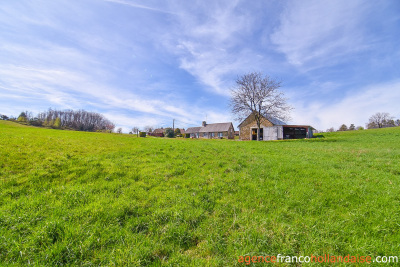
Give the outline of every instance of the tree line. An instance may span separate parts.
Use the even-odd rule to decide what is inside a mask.
[[[349,126],[349,128],[346,124],[342,124],[337,131],[359,130],[369,129],[380,128],[395,127],[400,126],[400,119],[396,119],[388,113],[386,112],[378,112],[370,117],[368,123],[366,123],[365,128],[361,126],[355,127],[354,123]],[[333,132],[336,130],[332,127],[328,129],[327,128],[326,132]]]
[[[112,132],[116,125],[106,118],[101,114],[94,112],[90,112],[83,110],[62,110],[50,109],[40,113],[34,117],[32,112],[26,111],[21,112],[17,118],[9,117],[4,115],[0,115],[0,118],[4,120],[12,120],[21,123],[35,126],[44,127],[49,127],[59,129],[67,129],[81,131],[88,131],[93,132],[95,131]]]

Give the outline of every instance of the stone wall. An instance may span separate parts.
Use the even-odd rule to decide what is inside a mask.
[[[239,137],[240,140],[251,140],[251,128],[257,128],[257,124],[254,118],[252,120],[249,118],[243,122],[240,128],[240,132]],[[273,124],[267,120],[266,120],[261,123],[261,128],[273,126]]]

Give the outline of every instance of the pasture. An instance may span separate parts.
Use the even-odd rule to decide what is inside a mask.
[[[400,127],[373,130],[325,133],[322,139],[259,142],[228,140],[204,140],[153,138],[140,138],[130,135],[80,132],[35,128],[0,120],[0,264],[72,265],[191,266],[245,266],[238,263],[239,256],[252,255],[358,255],[399,255],[400,225]]]

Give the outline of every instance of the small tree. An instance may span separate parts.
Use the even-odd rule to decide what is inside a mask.
[[[344,124],[342,124],[338,131],[347,131],[348,129],[348,127]]]
[[[395,127],[396,125],[395,121],[393,120],[395,119],[391,119],[387,121],[385,121],[384,126],[385,127]]]
[[[358,130],[364,130],[364,127],[360,126],[359,126],[355,129]]]
[[[351,124],[348,130],[353,131],[351,130],[355,130],[355,125],[353,124]]]
[[[139,128],[135,126],[135,127],[132,128],[132,131],[135,135],[136,133],[138,138],[139,136]]]
[[[58,117],[57,117],[54,122],[53,127],[57,129],[60,129],[61,127],[61,119]]]
[[[232,112],[236,118],[236,119],[241,121],[253,113],[257,126],[257,140],[260,140],[260,128],[265,119],[269,119],[276,118],[284,121],[289,119],[289,113],[293,108],[287,104],[287,100],[284,96],[283,92],[279,91],[282,83],[273,79],[266,75],[264,76],[258,72],[252,72],[237,78],[235,87],[231,91],[230,107]]]
[[[333,132],[336,130],[332,127],[330,128],[329,128],[325,131],[328,132]]]
[[[146,133],[151,133],[152,132],[154,127],[150,126],[146,126],[145,125],[144,130]]]
[[[122,133],[122,128],[121,127],[117,129],[117,133],[120,134]]]
[[[378,125],[374,122],[368,122],[370,123],[366,124],[366,128],[369,129],[379,128],[378,127]]]
[[[0,115],[0,119],[3,120],[7,120],[10,118],[8,116],[4,115]]]
[[[175,137],[174,136],[174,132],[172,128],[166,128],[165,133],[166,137],[171,138]]]
[[[28,121],[27,116],[25,112],[21,112],[19,116],[18,117],[17,121],[20,122],[26,122]]]
[[[175,130],[175,134],[174,132],[175,136],[177,136],[181,134],[181,132],[179,128],[176,128]]]

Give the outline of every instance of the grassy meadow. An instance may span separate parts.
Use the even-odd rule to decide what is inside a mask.
[[[34,265],[169,266],[245,266],[238,263],[239,256],[252,255],[349,255],[400,255],[400,127],[371,130],[327,133],[321,139],[260,142],[224,140],[205,140],[150,138],[140,138],[130,135],[78,132],[30,127],[0,120],[0,265]]]

